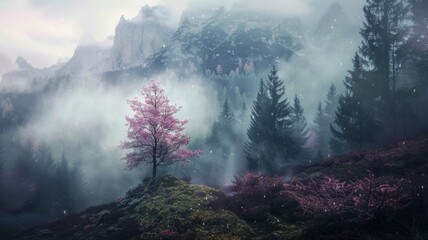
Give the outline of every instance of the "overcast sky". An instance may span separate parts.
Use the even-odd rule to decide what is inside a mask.
[[[22,56],[30,62],[35,67],[47,67],[57,62],[60,58],[71,57],[82,36],[91,36],[97,41],[106,41],[107,37],[114,34],[115,27],[121,15],[128,19],[134,17],[145,4],[152,5],[162,4],[170,7],[173,21],[177,25],[181,13],[187,6],[202,7],[223,5],[228,8],[234,4],[240,7],[244,6],[252,9],[273,11],[286,16],[300,16],[303,21],[317,17],[335,0],[270,0],[268,4],[258,0],[211,0],[201,0],[197,1],[187,0],[69,0],[0,0],[0,74],[16,68],[15,62],[16,56]],[[360,14],[363,0],[338,0],[350,14]]]

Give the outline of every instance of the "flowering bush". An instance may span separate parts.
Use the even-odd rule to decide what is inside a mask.
[[[353,182],[345,182],[330,176],[326,176],[320,181],[298,179],[284,185],[285,191],[298,201],[300,206],[305,212],[314,216],[324,216],[326,215],[344,218],[349,215],[354,217],[366,219],[373,219],[378,213],[393,211],[404,208],[408,203],[409,192],[405,191],[402,185],[404,180],[399,180],[395,178],[389,178],[385,177],[375,178],[372,172],[368,172],[368,176],[362,179],[359,179]]]
[[[165,229],[160,232],[160,239],[171,240],[173,240],[178,239],[178,233],[175,231],[169,229]]]
[[[272,196],[280,192],[283,188],[284,180],[280,177],[270,177],[264,176],[259,173],[248,172],[243,177],[236,176],[232,184],[229,188],[230,191],[240,195],[265,198],[269,196]]]
[[[235,180],[226,189],[232,193],[232,196],[224,199],[220,199],[212,204],[216,208],[222,208],[230,210],[249,221],[256,221],[263,220],[267,217],[267,213],[276,215],[284,209],[286,200],[283,191],[284,180],[280,177],[272,177],[264,176],[258,173],[248,172],[243,177],[235,176]]]
[[[310,179],[298,178],[286,183],[281,177],[269,177],[256,173],[248,173],[241,177],[236,176],[228,190],[232,193],[230,197],[217,201],[214,205],[234,212],[250,221],[264,220],[268,213],[283,218],[294,219],[299,216],[298,209],[303,210],[304,215],[315,217],[332,217],[348,221],[361,221],[373,219],[382,214],[390,214],[407,206],[411,200],[410,191],[405,186],[406,180],[392,177],[375,177],[372,172],[368,171],[366,177],[351,181],[346,181],[330,176],[325,176],[320,179]]]
[[[351,205],[352,199],[352,190],[348,184],[332,177],[326,176],[321,181],[307,180],[306,181],[298,179],[292,182],[285,184],[285,192],[292,196],[299,204],[302,209],[307,213],[314,215],[323,215],[328,214],[332,216],[346,212],[346,208]]]

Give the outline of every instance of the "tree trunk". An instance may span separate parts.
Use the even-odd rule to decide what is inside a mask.
[[[155,142],[155,145],[153,149],[152,157],[153,159],[152,158],[153,164],[152,175],[152,179],[155,179],[156,177],[156,170],[157,166],[156,157],[157,146],[157,142]]]
[[[153,164],[152,175],[152,179],[155,179],[156,177],[156,172],[157,164],[155,161]]]

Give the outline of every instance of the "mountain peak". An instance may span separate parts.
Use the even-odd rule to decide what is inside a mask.
[[[26,59],[21,56],[18,56],[15,62],[16,62],[16,63],[20,69],[33,69],[34,67],[29,63],[28,62]]]
[[[120,18],[119,23],[121,22],[125,22],[126,21],[123,14],[122,14]]]
[[[155,21],[160,21],[164,22],[168,20],[170,18],[170,14],[168,10],[165,6],[159,5],[154,6],[152,7],[146,4],[142,7],[137,16],[132,19],[132,21],[136,22]]]
[[[116,27],[113,42],[113,46],[110,53],[109,59],[113,70],[122,69],[143,65],[146,59],[159,51],[164,45],[168,44],[173,34],[174,30],[169,27],[166,23],[169,18],[169,13],[164,6],[152,6],[146,5],[140,9],[139,14],[130,20],[125,20],[123,15]]]

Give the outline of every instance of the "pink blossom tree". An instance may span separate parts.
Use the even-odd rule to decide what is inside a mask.
[[[120,143],[120,149],[131,149],[122,159],[126,161],[128,169],[132,169],[142,164],[152,164],[152,178],[156,178],[156,171],[158,166],[164,166],[182,162],[187,162],[190,157],[199,156],[202,152],[198,150],[194,151],[180,148],[189,144],[190,138],[182,133],[188,121],[175,118],[174,115],[182,108],[170,104],[168,99],[163,90],[159,87],[160,83],[152,80],[148,87],[143,88],[142,94],[144,97],[144,102],[139,101],[137,97],[127,101],[134,113],[132,117],[127,116],[126,118],[128,129],[127,140]]]

